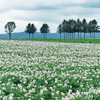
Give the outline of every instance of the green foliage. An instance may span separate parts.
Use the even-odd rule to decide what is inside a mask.
[[[77,33],[82,32],[82,23],[79,18],[78,20],[77,18],[76,27],[76,32],[79,32]]]
[[[2,83],[7,83],[9,78],[11,81],[12,82],[17,85],[18,84],[20,84],[21,83],[19,77],[12,75],[7,75],[6,77],[6,75],[1,78]]]
[[[48,24],[46,24],[44,23],[40,29],[40,32],[43,33],[43,38],[46,38],[47,40],[47,33],[51,32],[50,31]]]
[[[30,38],[30,34],[33,34],[34,36],[34,34],[37,30],[34,24],[30,24],[30,22],[26,27],[26,28],[25,32],[29,34],[29,40]]]
[[[67,38],[71,38],[69,39],[74,38],[75,38],[75,34],[77,31],[78,35],[78,38],[81,38],[81,34],[84,33],[84,37],[85,39],[85,35],[88,31],[90,33],[94,33],[92,37],[95,38],[95,32],[99,32],[99,27],[97,21],[95,19],[91,21],[88,23],[86,19],[83,19],[82,21],[79,19],[76,20],[78,21],[71,19],[70,20],[66,21],[68,20],[63,20],[62,24],[61,24],[57,27],[57,31],[60,33],[62,33],[63,31],[64,35],[64,39]],[[66,36],[65,34],[66,32]],[[91,36],[90,37],[91,39]]]
[[[26,28],[25,32],[30,34],[31,32],[31,24],[29,23],[26,27]]]
[[[40,32],[43,33],[49,33],[50,32],[48,24],[46,24],[44,23],[40,29]]]
[[[86,19],[83,19],[82,24],[82,32],[86,33],[87,31],[87,23]]]
[[[100,39],[71,39],[67,40],[55,39],[39,39],[35,39],[30,41],[18,40],[14,41],[14,40],[9,41],[9,40],[3,41],[5,40],[1,40],[0,53],[2,52],[0,62],[1,60],[0,72],[1,76],[0,77],[0,98],[1,100],[5,98],[6,96],[8,100],[10,100],[8,96],[13,95],[13,100],[29,100],[27,99],[36,100],[42,100],[40,99],[49,100],[61,100],[65,99],[66,100],[69,98],[72,100],[99,100],[100,96],[98,88],[99,89],[100,88],[99,73],[100,68],[99,65],[100,65],[99,60],[100,57],[99,52],[99,44],[90,44],[89,42],[93,43],[97,43],[96,40],[100,43]],[[77,42],[77,44],[69,43],[63,43],[64,42],[74,42],[72,41]],[[40,41],[50,41],[50,43],[48,42],[39,42]],[[82,62],[83,58],[85,60],[83,64]],[[6,48],[4,50],[2,46]],[[37,42],[33,42],[35,41],[39,41]],[[58,42],[62,42],[62,43],[58,43]],[[96,60],[96,64],[95,62],[94,60]],[[79,43],[84,42],[81,44]],[[94,58],[96,59],[91,59]]]

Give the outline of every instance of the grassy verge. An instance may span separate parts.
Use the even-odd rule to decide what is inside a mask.
[[[100,39],[11,39],[14,40],[19,40],[32,41],[41,41],[54,42],[59,42],[72,43],[100,43]]]
[[[32,41],[41,41],[54,42],[59,42],[72,43],[100,43],[100,39],[11,39],[14,40],[19,40]],[[6,39],[0,39],[3,40],[8,40]]]

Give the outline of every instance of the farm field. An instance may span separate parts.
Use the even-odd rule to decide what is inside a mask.
[[[68,43],[60,41],[42,41],[34,40],[36,41],[30,40],[0,40],[0,100],[99,100],[100,98],[100,43],[98,42],[94,43],[92,42],[94,41],[85,43],[84,41],[81,43]],[[100,41],[98,38],[97,41]]]

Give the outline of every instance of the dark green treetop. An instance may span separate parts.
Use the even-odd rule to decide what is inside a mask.
[[[30,37],[31,32],[33,35],[37,30],[34,24],[30,24],[30,22],[26,27],[26,28],[25,32],[29,34],[29,39]]]
[[[44,23],[40,29],[40,32],[43,33],[49,33],[50,32],[48,24],[46,24]]]

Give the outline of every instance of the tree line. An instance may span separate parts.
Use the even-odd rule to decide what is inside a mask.
[[[76,20],[78,21],[71,19],[70,20],[66,21],[68,20],[62,20],[64,21],[60,24],[59,25],[57,28],[57,31],[60,35],[60,40],[61,38],[61,34],[64,33],[64,39],[66,39],[71,38],[69,39],[75,38],[75,34],[78,33],[78,38],[81,38],[82,33],[84,33],[84,39],[86,35],[86,33],[90,33],[90,38],[95,38],[95,33],[98,32],[99,32],[99,28],[98,23],[95,19],[88,22],[87,23],[86,19],[83,19],[82,21],[79,19]],[[36,26],[32,23],[32,24],[30,23],[26,26],[25,31],[25,32],[29,34],[29,40],[30,38],[30,34],[32,34],[32,38],[34,39],[34,34],[37,30]],[[16,27],[16,26],[15,22],[8,22],[5,26],[5,33],[6,31],[9,35],[9,39],[11,39],[11,34]],[[50,29],[47,23],[45,23],[41,26],[40,31],[42,34],[43,32],[43,38],[47,39],[47,33],[51,32],[50,31]]]
[[[68,20],[63,20],[63,22],[58,26],[57,31],[59,34],[60,32],[60,39],[61,37],[61,33],[64,33],[64,39],[69,38],[71,39],[72,37],[72,39],[75,38],[75,33],[78,33],[78,38],[82,38],[82,36],[81,36],[83,32],[84,36],[85,39],[86,37],[86,33],[90,33],[90,38],[95,38],[95,33],[98,32],[99,32],[99,28],[98,23],[95,19],[88,22],[87,23],[86,19],[83,19],[82,21],[79,19],[76,20],[78,21],[71,19],[70,20],[66,21]]]
[[[7,22],[7,24],[5,26],[5,32],[7,32],[9,36],[9,39],[11,39],[11,37],[12,39],[11,34],[16,27],[16,26],[15,22]],[[33,24],[29,23],[26,27],[25,32],[29,34],[29,40],[30,38],[30,34],[32,34],[32,38],[34,39],[34,34],[37,30],[36,26]],[[47,34],[45,34],[50,32],[50,30],[48,24],[45,23],[41,26],[40,31],[42,34],[43,32],[43,38],[47,38]]]

